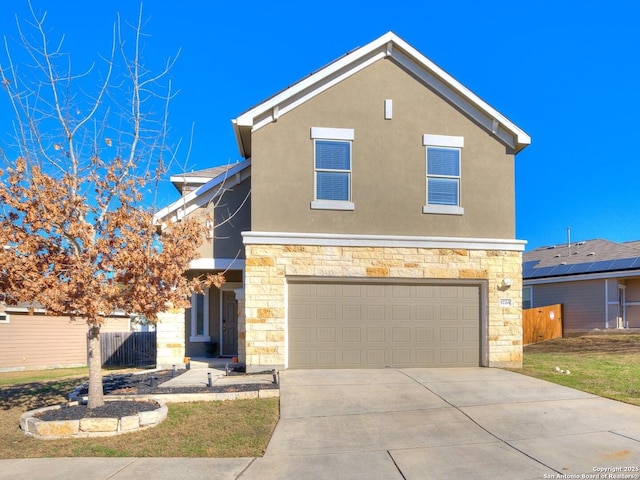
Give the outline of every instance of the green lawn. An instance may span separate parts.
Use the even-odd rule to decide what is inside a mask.
[[[0,373],[0,458],[67,457],[81,456],[154,457],[249,457],[262,456],[279,418],[279,398],[242,400],[218,402],[170,403],[168,417],[162,424],[148,430],[110,437],[85,439],[43,440],[25,436],[19,426],[19,417],[26,411],[34,408],[62,403],[70,392],[79,384],[87,380],[86,369],[63,369],[34,372],[20,372]]]
[[[591,335],[547,341],[525,347],[523,369],[514,371],[594,394],[640,406],[640,335],[620,335]],[[570,374],[555,373],[556,366]]]

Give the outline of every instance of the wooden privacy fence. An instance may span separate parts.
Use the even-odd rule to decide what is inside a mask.
[[[563,328],[562,321],[562,304],[556,304],[547,306],[528,309],[523,310],[523,345],[526,345],[550,339],[562,337]]]
[[[156,332],[113,332],[100,334],[101,351],[103,366],[134,366],[139,367],[148,366],[152,366],[156,364]]]

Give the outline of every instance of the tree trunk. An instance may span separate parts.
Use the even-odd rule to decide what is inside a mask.
[[[101,353],[100,344],[100,327],[95,325],[91,325],[88,332],[88,354],[89,376],[88,408],[96,408],[104,405]]]

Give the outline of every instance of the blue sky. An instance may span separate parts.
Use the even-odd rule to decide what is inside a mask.
[[[516,157],[517,238],[529,241],[527,248],[566,242],[566,230],[570,225],[573,241],[600,238],[621,241],[640,239],[640,165],[637,150],[640,138],[640,43],[637,22],[640,17],[640,2],[614,0],[609,2],[540,0],[535,2],[479,1],[437,2],[428,0],[384,2],[329,0],[317,3],[245,1],[241,2],[148,0],[144,5],[146,28],[144,55],[147,66],[157,66],[181,49],[179,60],[171,73],[172,84],[181,91],[171,106],[172,141],[187,144],[193,124],[195,131],[188,169],[200,169],[240,160],[230,120],[273,94],[356,47],[364,45],[391,29],[530,135],[533,143]],[[111,29],[118,11],[125,20],[137,21],[138,2],[128,0],[101,2],[70,0],[32,0],[36,11],[48,11],[47,24],[53,35],[66,34],[65,48],[78,66],[87,65],[110,47]],[[15,36],[15,15],[27,18],[26,1],[0,0],[0,35]],[[167,204],[178,197],[168,186],[161,193]],[[0,101],[0,127],[6,115],[7,104]],[[184,145],[177,155],[184,164],[187,152]]]

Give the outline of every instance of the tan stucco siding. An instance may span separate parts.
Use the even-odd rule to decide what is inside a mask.
[[[261,366],[285,365],[287,360],[286,342],[287,328],[287,281],[293,277],[335,277],[355,279],[377,279],[381,281],[393,279],[404,279],[408,281],[433,280],[454,280],[475,281],[486,286],[486,297],[480,300],[487,308],[481,320],[486,328],[486,356],[489,367],[520,367],[522,363],[521,252],[450,249],[278,245],[247,245],[245,296],[245,317],[239,326],[247,350],[239,352],[249,368]],[[512,278],[513,284],[509,289],[501,286],[503,278]],[[511,300],[511,307],[500,306],[500,299]]]
[[[254,177],[252,196],[252,231],[307,232],[506,238],[515,238],[514,158],[501,143],[459,111],[390,60],[381,60],[346,79],[252,134],[252,169]],[[312,210],[310,204],[314,195],[314,144],[310,136],[311,127],[348,128],[354,130],[355,138],[352,145],[352,200],[355,204],[354,211],[334,211]],[[422,214],[422,209],[426,202],[426,151],[422,140],[424,134],[463,136],[461,180],[461,203],[465,215]],[[393,100],[393,119],[384,120],[384,99]]]
[[[605,328],[606,313],[605,280],[580,281],[533,285],[533,307],[557,304],[563,304],[563,331],[567,333],[591,330],[597,328],[601,329]]]
[[[25,370],[60,367],[87,365],[87,323],[82,319],[73,320],[68,317],[20,314],[9,311],[9,323],[0,323],[0,370],[7,369]],[[100,330],[104,332],[121,332],[130,330],[129,318],[109,318]]]

